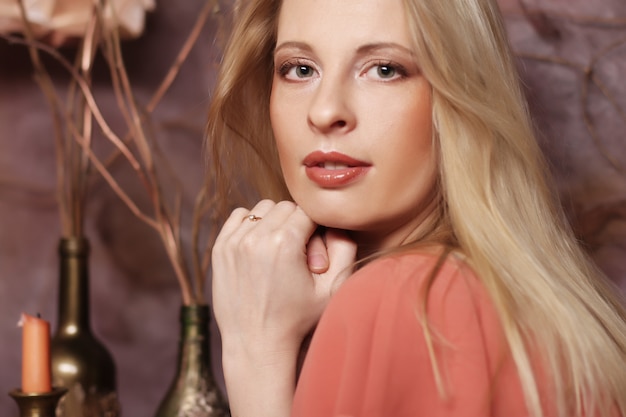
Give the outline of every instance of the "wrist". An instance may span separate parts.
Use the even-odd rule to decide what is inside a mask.
[[[292,342],[285,342],[265,340],[258,340],[244,341],[237,338],[232,339],[226,338],[222,338],[222,361],[225,368],[233,369],[235,371],[240,367],[246,368],[253,367],[257,368],[274,367],[288,367],[290,363],[296,363],[300,348],[300,343]]]
[[[231,344],[223,344],[222,355],[223,369],[232,417],[289,417],[296,381],[296,372],[298,351],[294,351],[290,349],[262,344],[255,345]]]
[[[229,356],[235,356],[238,360],[242,360],[254,362],[260,361],[277,360],[290,355],[297,355],[304,337],[291,332],[279,331],[273,331],[270,329],[262,329],[258,330],[243,332],[221,332],[222,349],[224,357]]]

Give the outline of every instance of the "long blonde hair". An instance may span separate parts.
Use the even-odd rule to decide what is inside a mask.
[[[582,250],[572,233],[546,179],[548,172],[535,139],[499,12],[494,0],[404,0],[419,66],[432,87],[435,140],[440,156],[440,182],[442,198],[439,220],[450,225],[456,243],[489,292],[500,317],[524,390],[527,406],[533,416],[543,416],[541,401],[554,401],[560,417],[583,416],[597,410],[606,417],[614,406],[626,417],[626,314],[616,289],[612,288]],[[245,201],[246,193],[256,198],[286,199],[290,197],[281,176],[269,118],[269,101],[273,67],[272,52],[275,45],[280,0],[255,0],[239,11],[214,92],[208,123],[209,153],[225,211]],[[541,351],[542,365],[555,388],[548,398],[540,397],[530,351]]]

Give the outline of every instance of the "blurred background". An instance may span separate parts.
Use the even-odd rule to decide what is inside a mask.
[[[548,156],[562,201],[575,230],[601,268],[622,290],[626,291],[626,86],[622,79],[626,71],[626,3],[622,0],[499,0],[516,55],[542,146]],[[16,325],[21,312],[40,313],[55,327],[58,279],[57,243],[62,233],[56,196],[56,155],[50,108],[36,81],[27,48],[0,37],[0,415],[18,415],[16,406],[6,393],[20,385],[21,331]],[[89,184],[84,211],[84,232],[91,242],[91,327],[115,357],[122,416],[152,416],[173,377],[179,332],[178,314],[182,299],[174,271],[157,233],[136,217],[97,174]],[[151,133],[175,178],[164,183],[164,191],[179,190],[182,200],[182,242],[190,242],[190,211],[203,181],[204,159],[202,142],[207,106],[233,0],[221,0],[211,13],[170,88],[151,114]],[[158,1],[147,10],[145,26],[122,43],[123,56],[137,101],[146,105],[172,66],[205,5],[199,0]],[[93,69],[92,91],[112,128],[125,132],[103,58],[96,57]],[[109,165],[110,172],[140,207],[150,213],[150,197],[128,164],[121,159]],[[48,57],[43,60],[60,92],[69,81],[68,73]],[[62,55],[72,61],[77,47],[60,36],[49,36],[47,41],[59,46]],[[212,326],[215,374],[220,375],[217,331]],[[94,149],[105,155],[112,148],[96,136]]]

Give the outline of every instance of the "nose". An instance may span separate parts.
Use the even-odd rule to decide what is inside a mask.
[[[325,135],[342,132],[345,133],[352,130],[356,125],[356,115],[351,104],[352,97],[350,84],[339,78],[322,77],[312,98],[308,113],[308,122],[310,127],[314,130]]]

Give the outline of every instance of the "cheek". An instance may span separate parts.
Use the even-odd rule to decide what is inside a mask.
[[[285,182],[290,190],[291,190],[294,178],[297,173],[296,168],[296,163],[297,159],[295,151],[291,148],[285,145],[281,140],[277,140],[277,147],[279,159],[280,166],[283,176]]]
[[[284,96],[281,92],[279,88],[273,88],[270,98],[269,112],[271,125],[277,146],[280,150],[286,146],[285,139],[290,137],[291,133],[289,129],[294,127],[295,115],[291,106],[285,105],[286,101]]]
[[[285,149],[284,137],[286,136],[286,132],[284,132],[284,126],[286,117],[284,111],[279,107],[280,100],[277,96],[273,88],[270,98],[270,104],[269,108],[270,122],[276,146],[279,154],[281,167],[283,164]]]
[[[431,147],[432,131],[432,103],[430,91],[428,84],[424,83],[417,88],[414,94],[415,99],[406,108],[405,120],[409,121],[408,128],[420,136],[420,142],[424,146]]]
[[[388,160],[395,161],[394,165],[395,177],[397,181],[394,185],[407,187],[406,190],[415,190],[419,194],[426,192],[432,187],[436,180],[437,174],[437,161],[436,152],[433,145],[432,130],[432,119],[429,95],[421,95],[422,99],[409,102],[399,114],[399,123],[397,131],[393,155],[389,155]]]
[[[301,139],[304,133],[302,130],[303,124],[301,121],[306,119],[306,114],[303,114],[303,100],[299,100],[291,95],[287,94],[280,88],[273,88],[270,98],[270,120],[276,146],[279,156],[281,168],[286,181],[289,186],[293,177],[297,172],[302,155],[300,153]]]
[[[278,110],[274,112],[270,110],[271,123],[276,147],[278,153],[279,161],[284,180],[291,192],[297,172],[297,165],[298,157],[297,150],[294,143],[288,139],[294,136],[289,130],[292,123],[288,123],[288,118],[284,117],[284,113]],[[280,114],[280,116],[275,115]]]

